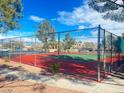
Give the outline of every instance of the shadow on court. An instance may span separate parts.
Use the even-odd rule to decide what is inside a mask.
[[[46,70],[46,72],[49,72],[45,74],[48,75],[48,73],[51,73],[50,68],[51,65],[55,64],[59,64],[60,66],[59,72],[69,77],[82,80],[83,79],[87,79],[97,81],[97,64],[98,62],[96,60],[84,58],[75,56],[76,57],[71,57],[67,55],[59,55],[61,56],[53,55],[46,55],[48,54],[40,55],[42,54],[38,55],[40,54],[37,55],[35,61],[34,58],[36,56],[32,55],[22,55],[21,60],[22,63],[35,66],[38,67],[39,67]],[[18,62],[19,62],[19,57],[15,57],[11,60]],[[103,73],[101,73],[101,78],[105,78]]]

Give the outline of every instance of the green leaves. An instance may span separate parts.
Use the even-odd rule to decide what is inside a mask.
[[[48,20],[44,20],[43,23],[40,23],[38,29],[37,34],[36,35],[39,40],[44,44],[43,47],[45,50],[46,52],[49,47],[51,43],[52,46],[54,43],[55,41],[56,43],[55,36],[55,29],[50,23]]]
[[[70,33],[66,33],[65,38],[63,41],[64,43],[64,49],[69,49],[75,44],[75,40],[71,37]]]
[[[88,0],[88,5],[92,8],[98,12],[102,13],[104,19],[110,19],[114,21],[120,22],[124,22],[124,4],[124,0],[121,0],[123,3],[121,4],[120,4],[116,2],[120,0],[118,0]]]
[[[50,69],[54,75],[55,74],[58,73],[60,69],[60,64],[56,63],[55,63],[51,65],[50,68]]]
[[[22,16],[23,7],[22,2],[21,0],[0,0],[0,32],[5,32],[9,30],[12,30],[18,27],[19,24],[18,23],[19,20]]]

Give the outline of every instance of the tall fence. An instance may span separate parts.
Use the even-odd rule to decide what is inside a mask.
[[[0,57],[6,60],[11,60],[13,61],[31,65],[43,68],[44,69],[48,69],[50,65],[51,65],[58,62],[61,66],[61,71],[62,73],[75,74],[81,75],[81,74],[85,75],[89,73],[88,77],[89,76],[94,77],[99,81],[104,77],[106,73],[114,71],[117,71],[121,61],[123,60],[124,48],[124,40],[118,36],[107,31],[99,26],[99,27],[85,29],[68,31],[59,32],[42,34],[36,33],[36,35],[32,36],[25,36],[10,38],[0,39]]]

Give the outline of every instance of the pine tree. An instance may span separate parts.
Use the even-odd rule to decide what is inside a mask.
[[[114,21],[120,22],[124,22],[124,0],[88,0],[88,5],[95,10],[100,13],[102,13],[104,19],[110,19]]]
[[[75,40],[71,37],[70,33],[66,33],[65,38],[63,41],[64,43],[64,47],[65,51],[66,49],[70,49],[75,43]]]
[[[21,17],[22,19],[22,14],[23,8],[22,1],[20,0],[0,0],[0,33],[7,32],[8,30],[12,30],[19,27],[19,26],[18,22]]]
[[[44,20],[42,24],[41,22],[38,27],[38,30],[36,36],[39,40],[40,41],[43,43],[43,47],[45,50],[46,53],[49,48],[50,44],[50,43],[55,41],[55,29],[48,20]]]

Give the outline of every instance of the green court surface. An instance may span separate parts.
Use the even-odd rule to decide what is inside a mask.
[[[98,55],[96,54],[65,54],[61,55],[53,55],[48,57],[55,58],[63,60],[77,60],[83,62],[88,62],[97,61]],[[111,57],[111,55],[109,54],[105,55],[100,55],[100,59],[103,59],[103,61],[105,56],[106,60],[110,59]],[[112,57],[119,57],[116,55],[112,55]]]
[[[92,61],[96,61],[97,59],[97,55],[93,54],[65,54],[63,55],[58,55],[48,56],[50,57],[59,59],[70,60],[75,60],[88,62],[89,60],[89,62]]]

